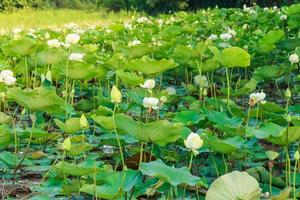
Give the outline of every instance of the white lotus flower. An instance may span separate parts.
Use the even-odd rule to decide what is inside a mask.
[[[184,140],[184,144],[187,149],[192,150],[195,155],[199,154],[197,150],[203,146],[203,141],[199,135],[197,133],[191,132],[188,136],[186,140]]]
[[[80,38],[80,36],[78,34],[74,33],[70,34],[68,34],[65,39],[65,42],[69,44],[75,44],[79,42]]]
[[[141,44],[141,41],[136,39],[134,40],[129,42],[128,45],[130,47],[135,46]]]
[[[52,40],[48,40],[47,43],[50,49],[51,48],[59,48],[61,46],[61,42],[57,39],[50,39]]]
[[[295,64],[299,62],[299,56],[297,54],[293,54],[289,56],[289,61],[292,63],[290,64]]]
[[[170,95],[176,95],[176,89],[173,87],[167,87],[166,90],[169,96]]]
[[[158,106],[159,100],[157,98],[153,97],[145,97],[143,100],[143,104],[145,108],[157,110],[156,109],[160,108]]]
[[[0,82],[2,82],[6,84],[7,85],[14,85],[16,81],[16,79],[13,75],[13,72],[10,70],[3,70],[2,72],[1,70],[0,77]]]
[[[287,20],[287,15],[281,15],[280,18],[281,21],[283,21]]]
[[[80,53],[71,53],[69,56],[69,60],[74,61],[81,61],[79,62],[83,61],[83,59],[85,55],[86,54]]]
[[[228,29],[227,33],[231,35],[233,36],[231,37],[235,37],[236,36],[236,32],[233,30],[229,28]]]
[[[218,36],[214,34],[213,34],[209,36],[208,39],[213,41],[214,40],[218,39]]]
[[[140,84],[140,87],[150,90],[154,88],[155,86],[155,80],[151,79],[149,79],[145,81],[144,84]]]
[[[266,102],[265,97],[266,99],[266,94],[263,92],[254,92],[256,93],[251,93],[249,97],[249,103],[252,107],[253,106],[258,103],[265,104]]]
[[[207,76],[202,75],[198,75],[194,77],[194,80],[195,84],[199,86],[200,88],[204,88],[208,87],[208,81],[206,77]]]
[[[231,34],[227,33],[224,33],[220,35],[220,38],[223,40],[230,40],[233,36]]]

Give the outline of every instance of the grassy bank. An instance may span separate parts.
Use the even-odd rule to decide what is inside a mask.
[[[110,12],[109,13],[103,10],[97,11],[80,10],[64,9],[37,10],[29,9],[23,9],[25,10],[20,10],[12,12],[4,12],[0,13],[0,27],[5,29],[22,28],[35,28],[56,27],[60,27],[68,23],[72,22],[76,23],[80,25],[93,24],[106,24],[112,21],[120,19],[124,20],[129,19],[132,13],[124,12],[120,12],[116,13]]]

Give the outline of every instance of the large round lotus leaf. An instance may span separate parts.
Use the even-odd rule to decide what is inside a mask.
[[[117,76],[121,79],[122,83],[123,83],[128,86],[138,86],[138,85],[143,83],[144,81],[143,77],[137,75],[136,73],[132,72],[125,72],[122,70],[116,70],[115,72]]]
[[[0,128],[0,139],[1,137],[0,144],[0,149],[4,148],[11,143],[12,139],[12,136],[10,130],[9,132],[9,128],[8,125],[1,125]]]
[[[259,43],[266,44],[274,44],[282,39],[285,35],[283,31],[281,30],[272,30],[270,31],[264,35],[264,37],[259,40]]]
[[[97,76],[98,72],[96,68],[92,65],[88,63],[84,62],[70,62],[69,64],[68,77],[75,80],[90,80],[96,76]],[[66,74],[66,65],[57,64],[52,66],[53,76],[55,77],[59,75],[61,75],[65,76]]]
[[[182,111],[178,113],[177,113],[173,119],[174,121],[179,122],[186,126],[187,125],[197,124],[199,121],[204,119],[205,117],[204,115],[200,116],[197,112],[193,111]]]
[[[121,54],[114,54],[106,63],[111,67],[109,68],[118,69],[123,69],[124,67],[127,63],[128,62],[125,57]]]
[[[286,67],[284,66],[280,67],[282,66],[271,65],[267,65],[262,67],[257,68],[254,72],[254,74],[253,78],[258,81],[265,81],[270,80],[270,79],[279,77],[283,75],[286,69]]]
[[[170,123],[169,121],[165,120],[160,120],[155,122],[145,123],[140,122],[133,119],[123,114],[116,114],[115,118],[116,120],[116,124],[117,128],[122,130],[136,138],[137,140],[145,142],[153,142],[163,146],[169,143],[175,142],[180,136],[191,131],[187,128],[183,127],[181,123]]]
[[[173,56],[172,56],[175,61],[180,64],[184,64],[188,63],[190,59],[192,56],[192,50],[193,52],[192,48],[186,46],[180,45],[178,46],[174,49],[174,51]]]
[[[12,118],[12,117],[2,112],[0,112],[0,124],[6,124],[10,123],[10,122]]]
[[[147,163],[141,163],[140,168],[141,172],[145,175],[158,178],[165,182],[167,182],[176,187],[180,184],[185,184],[193,186],[196,185],[205,185],[201,180],[201,178],[192,175],[187,167],[177,168],[172,167],[165,165],[159,158],[158,160]]]
[[[143,58],[131,60],[126,66],[126,69],[134,71],[138,71],[143,73],[147,75],[154,75],[162,73],[170,69],[172,69],[178,66],[178,64],[173,61],[175,60],[169,59],[171,60],[163,59],[158,61],[150,58],[151,57],[145,56]]]
[[[31,54],[34,50],[35,45],[35,41],[33,39],[26,37],[20,40],[9,40],[11,41],[7,44],[3,46],[3,52],[8,56],[16,55],[17,56],[25,56]]]
[[[214,136],[210,136],[206,138],[205,139],[205,145],[206,143],[209,147],[211,149],[215,152],[225,154],[234,152],[241,148],[245,141],[243,138],[238,136],[227,138],[223,140],[220,139]]]
[[[259,200],[260,198],[261,193],[258,182],[257,183],[256,179],[251,176],[248,173],[244,172],[234,171],[232,172],[224,175],[215,180],[211,185],[209,189],[206,194],[205,200]]]
[[[57,163],[54,167],[54,169],[58,172],[62,174],[74,176],[82,176],[87,175],[93,173],[98,170],[96,163],[90,160],[87,160],[83,162],[78,164],[70,163],[65,161],[61,161]]]
[[[104,183],[101,185],[97,185],[95,188],[95,185],[91,184],[86,184],[81,187],[80,191],[88,194],[93,195],[96,193],[96,196],[100,198],[107,199],[122,199],[120,195],[121,195],[125,192],[130,192],[131,189],[137,184],[141,182],[142,178],[140,172],[132,170],[129,169],[129,170],[121,172],[110,172],[107,174],[100,171],[96,176],[98,177],[103,173],[104,177],[103,178]]]
[[[82,129],[80,125],[80,118],[74,117],[75,118],[70,118],[64,123],[57,119],[54,119],[54,121],[58,127],[66,133],[68,134],[72,134]]]
[[[219,61],[224,67],[246,67],[250,66],[250,54],[242,48],[236,47],[225,48],[220,54]]]
[[[66,63],[67,58],[67,54],[66,50],[59,48],[57,49],[50,49],[43,51],[38,52],[36,56],[37,62],[42,65],[56,64],[60,62],[65,61]]]
[[[9,101],[14,101],[23,107],[27,108],[31,111],[42,111],[50,113],[60,113],[65,112],[66,104],[64,100],[56,94],[55,90],[42,87],[35,88],[32,90],[22,89],[18,87],[19,88],[12,88],[8,89],[7,96]]]
[[[93,120],[99,125],[106,129],[111,130],[115,129],[114,128],[113,122],[113,118],[112,117],[104,116],[92,116]]]

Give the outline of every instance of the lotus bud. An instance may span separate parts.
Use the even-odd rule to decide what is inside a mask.
[[[117,87],[113,86],[110,94],[111,96],[111,101],[114,103],[121,103],[121,99],[122,97],[121,93]]]
[[[285,93],[285,97],[288,99],[290,99],[292,95],[290,89],[288,87]]]
[[[80,126],[82,129],[86,129],[89,128],[89,124],[84,114],[82,114],[80,118]]]
[[[63,141],[62,146],[63,150],[69,151],[71,148],[71,140],[69,136],[68,138],[67,138]]]

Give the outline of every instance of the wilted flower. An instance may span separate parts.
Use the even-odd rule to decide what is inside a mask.
[[[151,79],[149,79],[145,81],[144,84],[140,84],[140,87],[150,90],[154,88],[155,86],[155,80]]]
[[[176,89],[173,87],[167,87],[166,90],[169,96],[170,95],[176,95]]]
[[[218,36],[214,34],[213,34],[209,36],[208,39],[214,41],[214,40],[218,39]]]
[[[11,85],[15,84],[16,80],[17,79],[13,76],[13,72],[10,70],[3,70],[2,72],[1,70],[0,77],[0,82],[3,82],[7,85]]]
[[[114,103],[121,103],[122,97],[121,93],[117,87],[113,86],[110,94],[111,97],[111,101]]]
[[[51,48],[59,48],[61,46],[61,42],[57,39],[50,39],[52,40],[48,40],[47,43],[50,49]]]
[[[145,97],[143,100],[143,104],[145,108],[157,110],[156,109],[160,108],[158,106],[159,100],[157,98],[153,97]]]
[[[130,47],[135,46],[141,44],[141,41],[136,39],[134,40],[129,42],[128,45]]]
[[[266,95],[264,92],[257,92],[250,94],[249,99],[249,103],[252,107],[253,106],[257,103],[265,104],[266,103],[265,99]]]
[[[203,141],[199,135],[197,133],[191,132],[188,136],[186,140],[184,140],[184,144],[187,149],[192,150],[195,155],[199,154],[197,150],[203,146]]]
[[[292,63],[290,64],[295,64],[299,62],[299,56],[297,54],[293,54],[289,56],[289,61]]]
[[[85,54],[81,53],[71,53],[69,56],[69,60],[74,61],[83,61],[83,59]]]
[[[208,87],[208,82],[207,78],[203,75],[198,75],[194,77],[194,81],[196,85],[197,85],[201,88],[205,88]]]
[[[80,38],[81,37],[77,34],[73,33],[72,34],[68,34],[66,37],[65,42],[69,44],[75,44],[79,42]]]

